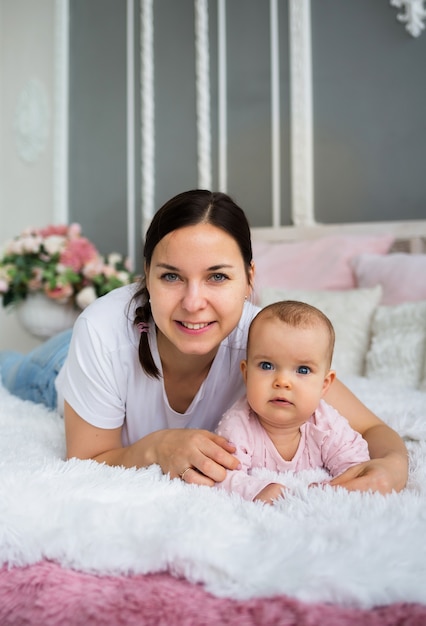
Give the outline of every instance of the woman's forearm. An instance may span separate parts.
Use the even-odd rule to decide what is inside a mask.
[[[389,487],[398,491],[404,488],[406,484],[408,476],[408,451],[401,437],[393,430],[385,424],[379,424],[368,429],[363,435],[368,444],[371,459],[381,459],[385,462],[387,462],[388,470],[390,474],[389,479],[392,483]]]
[[[405,459],[406,464],[408,464],[408,453],[405,445],[402,439],[395,431],[385,424],[379,424],[368,429],[363,435],[368,444],[371,459],[372,458],[382,458],[387,456],[390,454],[396,454]]]
[[[378,491],[382,493],[388,493],[394,490],[399,491],[405,487],[408,476],[408,453],[402,438],[371,411],[339,380],[335,380],[325,398],[334,407],[347,418],[352,428],[360,433],[367,442],[371,460],[358,466],[349,469],[342,475],[333,480],[331,484],[344,486],[349,489],[354,489]]]
[[[120,447],[107,450],[91,458],[100,463],[105,463],[112,466],[121,466],[127,468],[137,467],[136,468],[146,467],[156,462],[155,456],[153,453],[153,439],[156,433],[153,433],[142,438],[132,445],[125,447]]]

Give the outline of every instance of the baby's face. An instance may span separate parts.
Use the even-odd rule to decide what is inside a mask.
[[[307,328],[294,328],[276,318],[267,318],[255,323],[252,329],[247,360],[242,362],[241,367],[247,390],[248,402],[265,427],[293,427],[301,425],[311,416],[328,387],[334,375],[329,373],[328,362],[328,336],[321,325]]]

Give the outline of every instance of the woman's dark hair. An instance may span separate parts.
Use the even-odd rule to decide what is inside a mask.
[[[223,193],[197,189],[181,193],[166,202],[155,214],[146,233],[143,254],[146,267],[150,266],[154,250],[157,245],[167,234],[178,229],[202,223],[210,224],[221,229],[233,237],[239,247],[246,269],[247,277],[249,277],[249,271],[252,260],[252,251],[250,229],[245,213],[229,196]],[[151,316],[151,309],[145,277],[141,280],[140,287],[132,299],[142,301],[141,306],[137,307],[134,324],[150,322]],[[149,346],[147,333],[142,331],[139,346],[139,359],[143,369],[148,375],[158,378],[160,374],[154,362]]]

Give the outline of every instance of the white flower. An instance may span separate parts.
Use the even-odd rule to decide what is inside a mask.
[[[22,249],[22,253],[38,253],[40,249],[42,242],[42,238],[39,236],[32,236],[30,235],[22,238],[21,243]]]
[[[62,236],[58,235],[52,235],[45,238],[44,243],[44,247],[47,253],[51,256],[60,252],[63,248],[66,242],[66,238]]]
[[[90,304],[96,300],[97,296],[95,290],[93,286],[87,286],[82,289],[75,297],[76,303],[80,309],[84,309]]]
[[[122,262],[122,255],[116,252],[113,252],[108,255],[107,260],[108,265],[115,267],[116,265],[117,264]]]
[[[127,272],[125,271],[119,271],[121,272],[117,272],[117,277],[124,285],[129,283],[129,276]]]

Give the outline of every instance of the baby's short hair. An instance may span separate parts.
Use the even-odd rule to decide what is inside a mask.
[[[322,325],[328,334],[329,338],[329,346],[328,351],[329,365],[331,365],[335,341],[335,333],[333,325],[329,318],[318,308],[305,302],[292,300],[285,300],[275,302],[264,307],[256,316],[251,323],[248,336],[247,349],[250,341],[251,330],[256,320],[271,318],[276,318],[292,327],[299,328],[311,328],[317,325]]]

